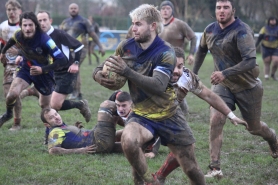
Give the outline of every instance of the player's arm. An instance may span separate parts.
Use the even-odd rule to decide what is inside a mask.
[[[203,63],[208,51],[208,49],[206,43],[205,36],[205,32],[204,32],[200,41],[200,42],[199,46],[195,55],[195,60],[194,64],[193,69],[192,71],[196,74],[198,74],[198,72]]]
[[[102,46],[102,45],[99,40],[99,38],[95,32],[94,29],[93,25],[92,27],[88,20],[87,19],[85,23],[88,34],[93,38],[94,42],[98,45],[99,49],[99,50],[103,57],[105,55],[105,51]]]
[[[45,49],[48,50],[49,53],[53,59],[53,63],[48,65],[44,66],[41,67],[42,71],[42,73],[44,73],[48,72],[52,70],[58,70],[64,68],[68,63],[69,62],[65,56],[60,49],[56,46],[55,42],[51,39],[49,39],[45,44]]]
[[[67,149],[60,147],[53,147],[49,149],[49,154],[56,155],[74,154],[91,154],[96,152],[96,146],[94,145],[90,145],[92,146],[87,146],[82,148],[68,149]]]
[[[205,86],[203,84],[202,86],[202,91],[198,94],[196,94],[197,96],[205,101],[209,104],[215,109],[222,113],[223,115],[227,116],[234,125],[241,124],[248,128],[247,123],[244,121],[235,116],[228,106],[226,104],[221,98],[221,97],[216,94]]]

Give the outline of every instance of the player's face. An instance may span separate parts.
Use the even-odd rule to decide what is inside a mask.
[[[277,25],[276,24],[276,19],[273,19],[269,21],[269,24],[273,26]]]
[[[132,101],[128,101],[120,102],[116,100],[115,102],[116,104],[117,110],[117,114],[118,112],[119,116],[124,117],[128,116],[129,112],[131,111],[132,105]]]
[[[132,20],[132,32],[134,33],[134,37],[135,41],[139,42],[140,43],[145,43],[149,41],[150,41],[151,37],[151,32],[150,27],[151,27],[147,22],[143,20],[139,21],[138,20],[134,20],[133,22]]]
[[[43,12],[44,13],[39,13],[37,14],[37,18],[40,24],[41,29],[45,32],[48,32],[46,31],[50,30],[52,22],[52,19],[50,19],[47,13]]]
[[[44,115],[45,118],[48,123],[51,127],[58,126],[62,125],[63,123],[61,116],[58,114],[56,110],[52,109],[49,112]]]
[[[36,28],[34,22],[30,19],[24,19],[23,17],[22,22],[21,29],[23,34],[25,38],[32,38],[35,34]]]
[[[176,65],[174,69],[173,74],[170,80],[171,83],[176,83],[179,79],[181,76],[183,72],[184,63],[184,59],[180,57],[177,57],[177,60]]]
[[[163,5],[160,11],[161,15],[161,17],[164,19],[168,19],[172,17],[172,13],[173,11],[171,7],[172,6],[166,5],[164,7]]]
[[[77,15],[78,15],[79,10],[78,6],[74,4],[75,5],[70,5],[69,10],[70,15],[73,17]]]
[[[14,23],[15,23],[19,22],[19,18],[21,13],[22,13],[21,9],[17,8],[18,7],[13,6],[10,4],[9,4],[6,9],[6,12],[9,22]]]
[[[222,2],[221,1],[216,3],[216,8],[215,12],[216,14],[216,18],[218,22],[219,23],[225,26],[226,25],[228,25],[233,22],[234,18],[234,11],[233,9],[230,1]]]

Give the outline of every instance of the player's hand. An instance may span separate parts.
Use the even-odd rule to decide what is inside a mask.
[[[95,145],[89,145],[91,146],[86,146],[84,149],[84,153],[93,154],[91,153],[96,153],[97,149],[97,146]]]
[[[19,65],[19,63],[23,61],[23,57],[21,56],[17,56],[15,60],[15,64],[18,65]]]
[[[69,67],[68,72],[71,73],[77,73],[79,70],[79,65],[75,64],[73,64]]]
[[[78,120],[75,124],[76,127],[80,129],[84,127],[82,124],[83,123],[79,121]]]
[[[111,56],[105,61],[109,61],[104,64],[108,66],[108,70],[114,72],[123,76],[125,72],[128,67],[125,61],[119,56]]]
[[[105,54],[105,51],[102,47],[99,51],[99,52],[101,55],[102,56],[106,55]]]
[[[38,75],[42,74],[42,68],[38,66],[31,66],[30,71],[30,75]]]
[[[4,56],[6,55],[1,53],[0,56],[1,64],[2,62],[4,68],[7,64],[7,62]]]
[[[148,152],[150,153],[146,153],[144,154],[146,158],[154,158],[155,156],[156,155],[152,152]]]
[[[248,129],[248,125],[247,122],[237,117],[236,117],[232,119],[230,119],[231,123],[237,126],[239,124],[245,126],[246,129]]]
[[[102,71],[98,71],[95,75],[94,77],[95,77],[94,79],[101,85],[107,88],[113,88],[115,85],[115,81],[112,79],[107,79],[106,76],[108,74],[103,74],[103,72]]]
[[[189,56],[187,56],[186,60],[188,60],[187,64],[188,62],[188,65],[192,65],[193,64],[195,60],[194,61],[194,57],[191,53]]]
[[[211,84],[216,85],[222,82],[225,78],[225,77],[222,73],[221,71],[216,71],[212,73],[211,78]]]

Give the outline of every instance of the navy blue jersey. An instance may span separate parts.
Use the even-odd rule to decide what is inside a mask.
[[[133,70],[143,75],[148,76],[152,76],[154,71],[157,71],[162,73],[169,77],[169,81],[172,74],[176,63],[176,59],[174,51],[169,44],[157,36],[151,45],[147,49],[143,50],[137,42],[133,38],[121,42],[117,48],[115,55],[119,55],[123,57],[128,66]],[[158,95],[150,94],[145,92],[134,84],[132,82],[128,81],[129,88],[133,103],[136,107],[132,110],[137,114],[144,117],[155,120],[160,120],[171,117],[175,113],[177,105],[175,92],[173,88],[169,86],[163,94],[159,96]]]

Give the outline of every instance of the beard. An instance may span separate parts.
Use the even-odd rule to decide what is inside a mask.
[[[222,24],[225,24],[231,21],[234,17],[234,13],[230,12],[232,13],[228,14],[226,19],[225,20],[221,20],[220,17],[217,21]]]
[[[136,41],[139,43],[144,43],[150,40],[151,36],[151,31],[148,29],[145,33],[141,34],[139,38],[135,38],[135,42]]]

